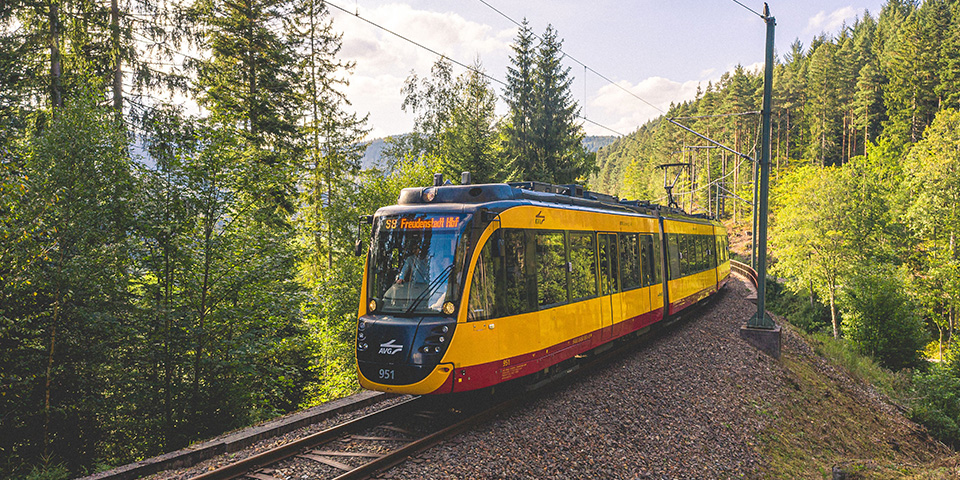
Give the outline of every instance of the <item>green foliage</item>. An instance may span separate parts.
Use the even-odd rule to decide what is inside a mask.
[[[0,286],[0,379],[0,408],[5,412],[0,422],[0,449],[6,453],[2,471],[24,472],[33,460],[43,456],[74,471],[83,457],[94,454],[99,437],[106,434],[112,426],[98,419],[98,413],[116,406],[116,399],[99,395],[108,386],[122,381],[123,373],[112,368],[113,361],[124,358],[124,339],[132,333],[126,301],[126,284],[130,257],[126,234],[133,221],[129,204],[133,188],[125,132],[111,111],[98,105],[95,85],[76,94],[28,139],[17,174],[11,178],[22,185],[12,198],[9,236],[4,235],[0,249],[11,261]]]
[[[533,45],[534,35],[525,20],[513,46],[514,54],[511,58],[504,97],[511,110],[503,127],[504,146],[502,154],[510,180],[532,180],[557,184],[584,183],[589,175],[595,173],[595,155],[587,152],[582,145],[584,135],[582,127],[577,121],[579,109],[570,91],[571,80],[570,69],[562,66],[562,42],[551,25],[547,27],[538,46]]]
[[[803,167],[783,178],[774,194],[777,208],[777,220],[770,238],[772,250],[779,260],[772,270],[776,275],[787,278],[789,286],[795,293],[810,288],[822,299],[830,303],[834,335],[839,336],[839,326],[835,311],[835,301],[837,289],[855,262],[860,252],[860,243],[863,237],[850,228],[851,211],[846,200],[846,192],[841,171],[836,168]]]
[[[904,283],[899,272],[888,268],[878,268],[869,272],[859,274],[847,280],[841,291],[839,302],[843,316],[843,333],[860,352],[877,359],[884,367],[896,370],[920,366],[923,359],[921,353],[928,339],[915,307],[905,294]]]
[[[957,245],[960,235],[960,152],[957,148],[960,143],[960,112],[951,109],[942,111],[926,131],[923,139],[911,148],[904,163],[905,178],[904,187],[908,204],[904,216],[917,245],[916,256],[917,268],[922,273],[920,281],[929,295],[924,296],[930,317],[940,328],[948,323],[952,311],[955,316],[960,306],[960,252]]]
[[[415,73],[407,79],[403,90],[405,97],[403,108],[411,110],[416,116],[415,131],[405,136],[388,139],[388,147],[385,153],[393,167],[402,162],[421,161],[427,158],[438,159],[437,165],[446,178],[457,179],[463,171],[471,171],[473,183],[495,183],[505,179],[499,156],[500,141],[495,113],[496,97],[478,62],[472,70],[454,79],[451,62],[441,58],[433,65],[431,78],[420,79]]]
[[[915,394],[917,398],[909,412],[909,416],[912,420],[922,424],[937,438],[955,448],[960,447],[960,378],[950,369],[939,367],[933,367],[929,373],[918,372],[914,377],[914,384]]]
[[[808,333],[827,333],[831,330],[830,311],[808,291],[793,292],[785,288],[783,284],[773,281],[768,278],[766,290],[767,298],[767,308],[771,311],[788,319],[792,325],[796,326]]]
[[[25,476],[25,480],[66,480],[71,478],[69,470],[62,464],[51,465],[47,464],[46,465],[35,467]]]

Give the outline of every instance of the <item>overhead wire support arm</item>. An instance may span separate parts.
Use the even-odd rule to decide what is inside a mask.
[[[666,118],[669,122],[688,132],[693,134],[700,138],[713,144],[719,148],[723,149],[752,162],[756,162],[756,160],[749,156],[728,147],[719,142],[712,139],[688,127],[677,122],[672,118]]]

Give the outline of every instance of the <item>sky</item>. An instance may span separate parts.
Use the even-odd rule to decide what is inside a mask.
[[[563,59],[573,78],[571,92],[581,108],[587,135],[627,134],[666,111],[670,104],[694,99],[698,84],[703,88],[740,64],[749,69],[762,69],[765,45],[765,23],[755,12],[762,13],[763,2],[755,0],[722,0],[520,0],[413,0],[391,1],[363,0],[328,0],[335,30],[342,34],[341,59],[356,62],[344,92],[358,115],[369,114],[370,139],[412,131],[414,114],[402,111],[402,85],[412,73],[425,78],[439,56],[363,21],[360,16],[458,62],[472,66],[478,59],[488,76],[505,81],[511,48],[519,28],[512,22],[526,18],[538,36],[551,24],[563,42],[563,50],[571,58]],[[884,2],[880,0],[769,0],[770,13],[776,20],[775,44],[777,55],[787,51],[796,39],[806,47],[819,34],[835,35],[843,24],[851,25],[867,11],[876,18]],[[497,107],[498,116],[507,113],[502,98]],[[491,85],[500,97],[504,86],[494,81]],[[455,65],[456,75],[467,71]]]

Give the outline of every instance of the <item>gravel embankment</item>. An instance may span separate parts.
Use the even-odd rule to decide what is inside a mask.
[[[739,329],[756,307],[744,299],[747,286],[733,280],[706,309],[621,360],[612,363],[593,376],[541,393],[526,406],[461,435],[378,477],[386,479],[442,478],[447,479],[512,478],[560,479],[719,478],[758,476],[761,466],[754,444],[771,417],[763,411],[764,391],[776,391],[777,361],[757,351],[739,338]]]

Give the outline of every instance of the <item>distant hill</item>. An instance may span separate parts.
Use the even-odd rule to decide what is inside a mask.
[[[377,165],[380,161],[382,153],[386,145],[385,138],[376,138],[369,141],[369,144],[361,160],[363,169],[368,169]],[[600,149],[613,143],[618,138],[614,136],[586,136],[583,141],[584,148],[590,152],[596,152]]]
[[[588,152],[596,152],[600,149],[615,142],[618,137],[612,136],[586,136],[583,141],[583,145]]]
[[[375,167],[380,161],[382,152],[386,145],[384,138],[377,138],[370,141],[361,160],[362,169],[369,169]]]

